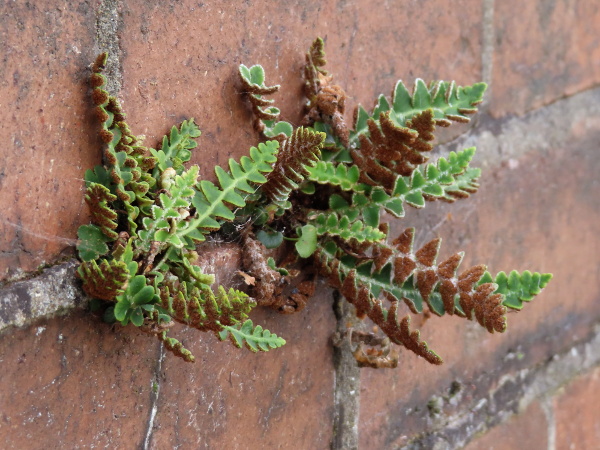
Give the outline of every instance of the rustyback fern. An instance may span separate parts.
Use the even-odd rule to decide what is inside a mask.
[[[414,248],[415,229],[409,227],[393,240],[385,217],[405,218],[406,207],[423,208],[428,202],[465,200],[478,190],[480,169],[470,167],[475,147],[434,158],[435,129],[469,121],[484,97],[485,82],[459,88],[454,82],[417,80],[411,92],[401,80],[396,83],[391,100],[381,94],[371,112],[357,106],[352,127],[344,119],[349,98],[327,70],[323,39],[316,39],[306,54],[304,118],[298,127],[278,119],[281,112],[269,97],[281,87],[267,85],[265,70],[259,65],[238,67],[242,89],[250,105],[261,142],[238,161],[230,158],[227,168],[215,167],[215,181],[200,180],[198,166],[187,166],[201,131],[191,118],[165,134],[158,149],[148,148],[131,131],[119,102],[104,90],[106,53],[99,56],[92,68],[92,97],[103,143],[103,164],[87,171],[85,200],[90,209],[92,224],[79,227],[78,251],[82,262],[77,272],[88,295],[106,302],[105,320],[133,325],[160,340],[168,351],[190,363],[194,354],[168,332],[175,321],[256,352],[280,348],[286,340],[253,323],[248,315],[256,305],[267,306],[286,314],[301,311],[315,290],[315,275],[321,275],[355,307],[358,317],[368,317],[385,336],[368,336],[353,353],[361,366],[395,367],[399,364],[390,343],[404,347],[433,364],[442,364],[442,357],[432,350],[411,323],[412,315],[454,316],[476,321],[490,333],[506,331],[508,310],[519,310],[541,292],[552,278],[550,274],[514,271],[493,276],[484,264],[461,268],[462,251],[438,262],[441,239],[433,239],[420,248]],[[218,235],[243,244],[241,277],[248,286],[245,291],[217,286],[213,290],[214,275],[206,274],[197,266],[199,243]],[[365,349],[364,345],[383,346],[386,350]]]
[[[130,323],[161,340],[167,349],[187,361],[193,362],[193,355],[178,341],[166,334],[175,320],[199,330],[217,333],[246,321],[249,312],[257,302],[242,291],[226,290],[220,285],[214,293],[210,287],[215,277],[204,274],[192,262],[197,258],[195,243],[204,241],[207,235],[221,228],[223,222],[233,221],[236,217],[232,209],[246,207],[246,198],[267,181],[265,175],[272,171],[279,148],[279,141],[268,141],[250,149],[251,156],[229,161],[229,171],[216,167],[217,183],[199,179],[199,166],[185,167],[197,145],[195,139],[202,134],[192,119],[186,120],[165,135],[158,150],[142,146],[142,140],[131,132],[120,104],[103,89],[106,80],[102,72],[108,56],[104,53],[99,56],[92,69],[92,97],[101,126],[100,135],[104,144],[104,164],[86,172],[86,202],[91,210],[92,224],[80,227],[78,250],[82,263],[78,270],[85,291],[92,297],[108,302],[104,318],[126,325]],[[267,348],[275,348],[284,344],[267,336],[264,342],[275,343]]]

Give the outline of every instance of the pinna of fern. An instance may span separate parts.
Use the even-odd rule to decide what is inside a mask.
[[[428,85],[418,79],[411,94],[401,81],[396,84],[391,101],[381,95],[371,113],[360,107],[356,109],[353,129],[349,130],[343,118],[346,97],[343,89],[333,83],[333,76],[323,69],[326,63],[322,39],[317,39],[307,54],[305,70],[307,109],[304,125],[323,135],[318,144],[320,151],[291,153],[300,132],[306,134],[306,128],[297,130],[282,141],[282,154],[278,162],[285,161],[285,165],[266,176],[270,179],[263,187],[270,199],[282,207],[280,215],[269,222],[270,232],[257,235],[269,247],[283,240],[273,238],[277,234],[294,241],[298,257],[305,258],[313,255],[316,269],[354,305],[359,316],[367,316],[395,343],[405,347],[434,364],[442,364],[442,359],[421,339],[419,331],[410,329],[410,315],[400,316],[401,304],[412,314],[425,313],[425,307],[436,316],[454,315],[476,321],[490,332],[505,332],[507,309],[520,309],[547,285],[552,275],[529,272],[491,275],[483,264],[458,271],[464,254],[458,253],[438,264],[437,257],[441,241],[436,238],[417,250],[413,249],[414,229],[409,228],[389,244],[388,225],[380,221],[384,211],[398,218],[404,217],[406,204],[421,209],[428,202],[438,200],[451,203],[477,192],[480,170],[468,166],[476,150],[469,148],[428,164],[436,126],[448,127],[454,122],[468,122],[482,100],[486,86],[483,82],[460,88],[453,82],[434,81]],[[253,67],[264,82],[264,70]],[[286,187],[275,190],[268,184]],[[293,172],[284,170],[295,164]]]

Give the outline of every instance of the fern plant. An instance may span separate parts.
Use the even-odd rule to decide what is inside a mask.
[[[505,332],[507,309],[519,310],[546,286],[552,275],[529,272],[491,275],[483,265],[458,270],[464,254],[458,253],[439,263],[437,259],[441,241],[436,238],[419,249],[413,247],[415,229],[409,227],[396,239],[389,239],[389,225],[381,221],[383,211],[402,219],[407,205],[420,209],[435,199],[451,203],[477,192],[480,170],[468,166],[476,150],[472,147],[429,163],[436,127],[469,120],[484,96],[485,83],[460,88],[452,82],[416,83],[411,93],[398,81],[391,100],[381,95],[371,113],[358,106],[351,127],[345,121],[346,94],[327,71],[323,40],[318,38],[306,54],[305,76],[306,114],[300,127],[279,120],[280,111],[267,96],[276,93],[280,86],[268,86],[262,66],[239,66],[241,81],[255,117],[255,127],[264,142],[250,149],[250,155],[229,162],[228,170],[216,166],[216,183],[198,179],[198,166],[185,167],[201,133],[191,118],[165,135],[159,149],[147,148],[130,130],[118,101],[103,90],[105,79],[102,73],[108,55],[101,53],[92,69],[92,97],[101,126],[100,135],[104,143],[104,164],[86,172],[86,201],[91,210],[92,224],[80,227],[78,251],[82,262],[78,270],[85,292],[107,306],[104,319],[133,325],[161,340],[167,349],[188,362],[195,358],[181,343],[167,334],[174,320],[254,351],[266,351],[283,345],[286,341],[253,323],[247,316],[255,305],[269,306],[284,314],[301,311],[314,292],[315,275],[322,275],[354,306],[359,317],[369,317],[387,337],[363,336],[355,355],[360,365],[391,368],[398,364],[388,349],[390,342],[403,346],[435,365],[443,361],[410,326],[410,314],[454,315],[478,322],[490,332]],[[243,275],[249,284],[248,293],[219,286],[212,291],[213,277],[194,264],[198,256],[196,245],[218,233],[236,234],[242,243]],[[383,352],[365,346],[386,345]]]
[[[245,196],[267,181],[265,175],[272,171],[279,145],[277,141],[262,143],[250,149],[250,157],[243,156],[240,162],[229,160],[229,171],[216,167],[217,183],[198,179],[199,168],[195,164],[186,170],[184,165],[190,158],[200,132],[193,119],[187,120],[164,137],[160,149],[146,148],[130,130],[118,101],[102,89],[106,80],[102,74],[108,55],[104,52],[96,59],[91,79],[93,90],[92,97],[101,126],[100,135],[105,144],[104,164],[86,172],[86,201],[91,210],[92,224],[80,227],[78,251],[82,262],[77,272],[83,283],[83,289],[92,297],[110,304],[103,315],[107,321],[134,325],[162,341],[166,348],[187,361],[194,361],[193,355],[174,338],[166,336],[174,320],[199,330],[213,332],[222,340],[229,336],[236,346],[244,344],[252,351],[264,351],[282,346],[286,341],[259,326],[254,326],[247,315],[257,302],[243,292],[218,286],[217,293],[210,289],[215,277],[203,273],[194,263],[197,258],[196,243],[204,241],[207,235],[219,229],[222,223],[236,218],[230,208],[246,206]]]

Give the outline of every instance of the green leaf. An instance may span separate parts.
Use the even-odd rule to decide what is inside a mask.
[[[499,272],[494,279],[487,271],[478,284],[493,282],[499,285],[495,292],[504,295],[503,305],[515,310],[519,310],[523,308],[525,302],[529,302],[545,288],[552,278],[552,274],[526,271],[520,274],[514,270],[508,275],[503,272]]]
[[[370,115],[364,108],[359,107],[355,123],[355,128],[350,134],[350,147],[358,147],[358,136],[362,134],[368,134],[368,128],[367,123],[370,118],[378,122],[380,113],[390,111],[389,116],[396,126],[405,127],[408,120],[428,109],[432,110],[434,119],[438,125],[448,126],[452,121],[459,122],[469,122],[469,116],[477,111],[477,105],[482,101],[484,92],[488,86],[484,83],[476,83],[470,86],[460,87],[453,82],[447,82],[441,81],[433,82],[428,86],[420,79],[416,79],[412,96],[402,81],[398,81],[395,87],[391,106],[382,95]]]
[[[299,233],[300,235],[299,240],[295,244],[296,249],[300,257],[307,258],[313,254],[316,249],[317,245],[317,230],[314,226],[310,225],[306,225],[301,228]]]
[[[78,235],[79,241],[77,245],[77,248],[79,256],[82,261],[92,261],[108,253],[109,249],[106,243],[112,240],[104,235],[99,227],[95,225],[81,225],[78,230]]]
[[[283,241],[283,234],[280,232],[267,232],[263,230],[259,230],[256,234],[257,239],[268,249],[271,249],[279,247]]]
[[[137,307],[131,311],[130,318],[131,321],[134,325],[139,327],[143,324],[144,320],[142,309],[139,307]]]
[[[240,348],[244,345],[253,352],[262,351],[268,351],[285,345],[286,341],[282,338],[264,329],[258,324],[255,328],[250,318],[241,325],[233,326],[224,326],[222,331],[219,334],[219,339],[224,340],[229,336],[231,341],[236,347]]]
[[[128,299],[126,298],[121,298],[116,304],[114,308],[114,315],[116,319],[116,320],[121,321],[121,322],[125,320],[127,313],[129,310],[131,305]]]
[[[267,180],[263,174],[273,171],[272,164],[276,162],[279,145],[278,141],[268,141],[250,149],[250,158],[243,156],[239,163],[232,159],[229,160],[230,173],[220,169],[216,171],[220,187],[205,180],[200,182],[192,203],[196,210],[195,216],[181,224],[176,233],[181,238],[189,236],[197,240],[199,235],[204,239],[204,235],[220,228],[220,223],[215,219],[234,220],[235,216],[225,203],[241,207],[245,205],[244,197],[239,193],[252,193],[257,189],[250,184],[264,184]]]

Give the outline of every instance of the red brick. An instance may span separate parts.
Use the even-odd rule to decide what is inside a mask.
[[[509,450],[530,448],[531,449],[540,449],[548,447],[548,434],[549,432],[547,420],[543,410],[538,402],[533,402],[526,410],[519,414],[510,418],[507,422],[497,425],[482,436],[475,439],[465,447],[465,450]]]
[[[495,2],[494,20],[495,34],[492,86],[493,98],[489,105],[492,115],[521,114],[572,94],[592,87],[600,82],[600,36],[597,31],[600,20],[600,4],[592,1],[562,2],[539,0],[525,2],[515,0]]]
[[[600,437],[600,382],[600,369],[596,369],[590,373],[574,380],[566,386],[560,394],[554,398],[554,407],[556,422],[556,448],[572,450],[597,448]]]
[[[0,360],[2,364],[2,388],[0,392],[0,440],[5,448],[25,449],[34,448],[88,448],[93,445],[114,448],[131,448],[143,441],[151,408],[151,383],[156,362],[158,342],[131,328],[113,328],[88,313],[79,312],[70,316],[41,321],[29,328],[6,330],[0,338]]]
[[[405,413],[414,408],[424,409],[433,394],[441,392],[453,379],[469,384],[493,370],[493,374],[509,373],[513,364],[529,367],[545,361],[557,352],[564,351],[587,335],[600,316],[600,291],[596,283],[599,249],[596,234],[600,219],[596,180],[599,167],[594,151],[598,141],[598,132],[575,124],[567,148],[533,152],[514,160],[512,166],[489,167],[483,172],[480,191],[471,198],[451,205],[430,204],[422,211],[410,211],[396,230],[413,225],[417,227],[417,242],[424,243],[437,236],[444,238],[440,260],[459,250],[466,251],[462,268],[486,262],[492,273],[514,269],[554,273],[554,278],[544,292],[517,314],[508,314],[508,331],[504,334],[490,334],[477,324],[456,317],[430,318],[422,328],[422,338],[446,360],[442,367],[434,367],[407,351],[401,353],[399,369],[382,371],[363,370],[361,384],[361,444],[378,448],[393,443],[399,445],[401,435],[411,438],[428,426],[419,416],[415,419]],[[510,352],[523,354],[521,362],[504,359]]]
[[[284,316],[263,310],[252,314],[252,320],[287,340],[286,346],[269,352],[255,354],[194,330],[175,333],[196,356],[195,364],[186,363],[168,354],[163,364],[160,397],[151,447],[156,449],[169,448],[178,445],[187,448],[222,448],[239,449],[263,447],[268,448],[329,448],[333,430],[333,382],[334,378],[330,337],[335,328],[330,291],[321,284],[317,294],[303,311],[291,316]]]
[[[329,69],[349,94],[351,105],[362,103],[369,107],[380,93],[389,94],[398,78],[404,78],[411,87],[415,77],[455,79],[463,84],[481,80],[480,48],[480,6],[467,1],[450,3],[438,1],[426,5],[391,3],[374,8],[371,1],[329,3],[299,2],[295,3],[263,2],[234,5],[224,1],[199,4],[193,1],[153,3],[138,2],[124,6],[124,31],[120,39],[125,53],[123,61],[123,98],[135,132],[147,135],[149,144],[155,144],[170,127],[184,118],[193,116],[204,133],[193,161],[200,162],[204,176],[212,177],[214,164],[224,165],[228,158],[246,154],[249,147],[257,142],[248,108],[240,97],[241,86],[237,72],[239,64],[263,64],[269,84],[281,84],[282,90],[273,97],[283,111],[282,118],[298,125],[302,116],[302,69],[305,53],[314,38],[321,35],[325,40]]]
[[[0,48],[4,58],[0,68],[0,138],[3,144],[0,166],[1,213],[0,228],[0,280],[22,271],[33,270],[43,263],[55,260],[65,248],[73,247],[77,226],[89,220],[81,189],[84,170],[99,161],[100,154],[89,107],[86,69],[92,57],[95,18],[93,9],[86,4],[74,1],[52,1],[43,2],[1,2],[0,7]]]

